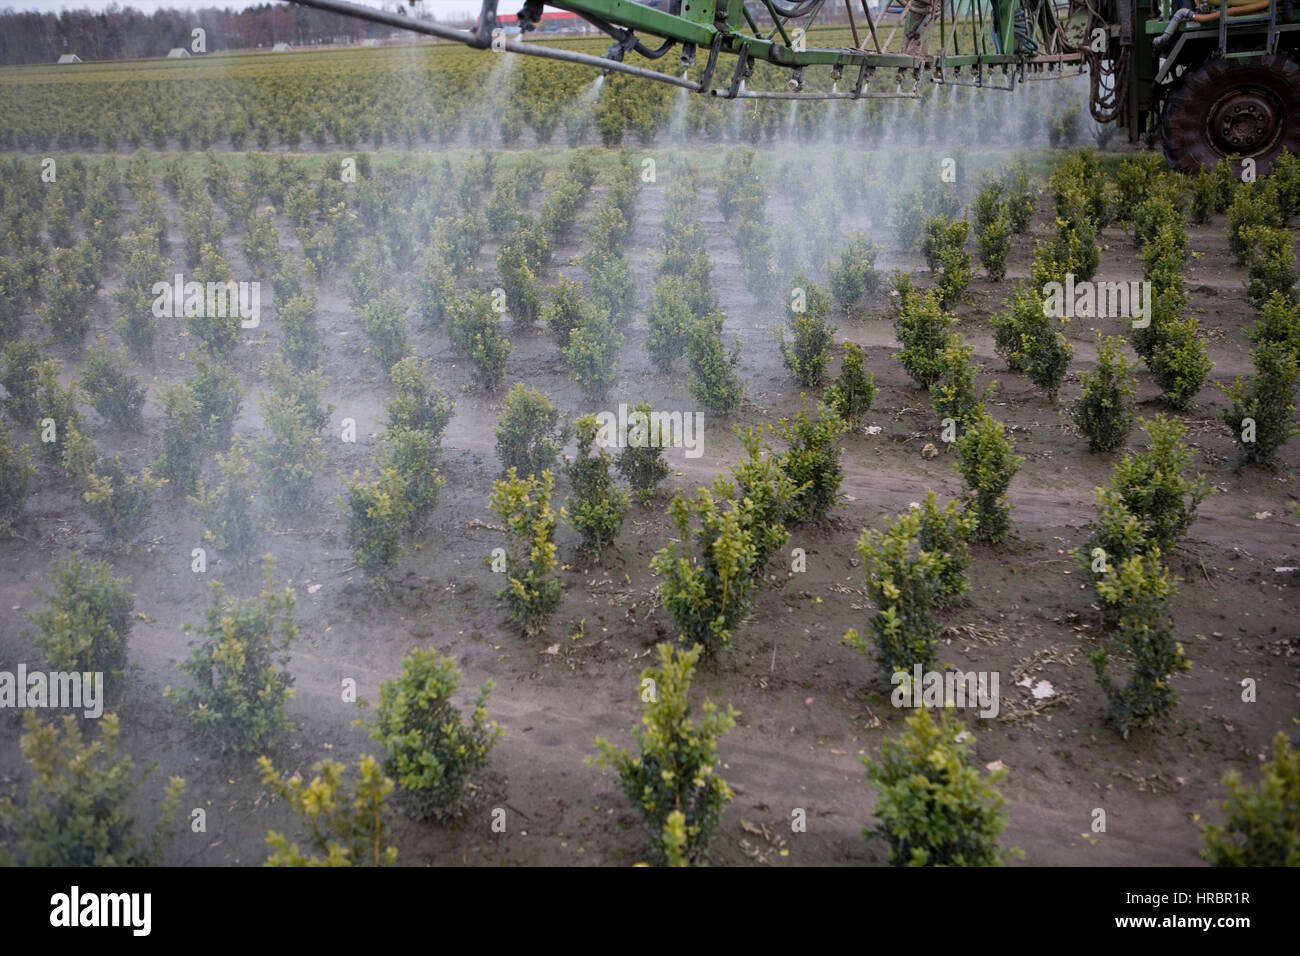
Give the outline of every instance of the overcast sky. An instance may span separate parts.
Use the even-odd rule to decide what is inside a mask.
[[[0,0],[0,9],[48,12],[57,12],[68,9],[82,9],[101,10],[110,6],[131,7],[147,12],[166,8],[183,10],[188,7],[212,7],[242,9],[265,0],[128,0],[114,4],[111,0]],[[417,7],[438,15],[469,13],[477,14],[482,4],[478,0],[421,0]],[[396,0],[352,0],[361,4],[392,9]],[[514,7],[523,5],[521,0],[517,4],[512,0],[504,0],[498,5],[499,13],[515,12]]]

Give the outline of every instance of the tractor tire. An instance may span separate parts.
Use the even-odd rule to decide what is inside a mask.
[[[1161,114],[1160,129],[1165,158],[1173,168],[1189,173],[1211,168],[1228,155],[1255,159],[1257,173],[1267,175],[1283,149],[1300,155],[1300,63],[1283,53],[1236,59],[1214,58],[1186,72],[1166,99]]]

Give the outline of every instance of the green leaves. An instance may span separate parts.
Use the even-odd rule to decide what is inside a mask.
[[[997,843],[1006,822],[1003,800],[995,785],[1006,776],[1002,769],[984,776],[974,764],[973,738],[957,718],[942,710],[937,721],[925,707],[909,717],[900,740],[885,739],[879,761],[864,757],[868,778],[879,790],[874,812],[881,824],[863,835],[878,835],[890,845],[890,863],[895,866],[1000,866],[1007,857],[1021,855],[1018,850],[1002,850]]]
[[[1160,563],[1161,553],[1158,547],[1113,564],[1096,582],[1098,596],[1102,602],[1102,620],[1109,630],[1112,641],[1122,649],[1129,668],[1129,679],[1125,686],[1119,686],[1109,675],[1111,648],[1104,644],[1090,655],[1099,682],[1110,703],[1109,719],[1125,739],[1134,728],[1156,724],[1173,710],[1177,697],[1170,681],[1173,675],[1190,669],[1182,648],[1174,637],[1169,605],[1175,592],[1168,570]]]
[[[610,474],[611,457],[601,448],[593,457],[591,453],[599,427],[594,415],[585,415],[574,422],[577,433],[577,456],[566,467],[575,494],[568,501],[566,511],[573,526],[582,536],[583,547],[597,554],[614,540],[628,510],[630,496],[615,485]]]
[[[1219,805],[1226,815],[1223,825],[1208,825],[1202,830],[1203,848],[1200,854],[1214,866],[1300,866],[1300,751],[1293,749],[1285,733],[1279,731],[1273,741],[1272,759],[1261,764],[1259,782],[1255,786],[1244,784],[1238,771],[1228,771],[1222,781],[1229,791],[1229,798]]]
[[[976,519],[974,539],[994,543],[1004,540],[1010,531],[1010,506],[1004,494],[1025,458],[1014,454],[1014,442],[1005,432],[1004,426],[981,408],[971,424],[959,432],[956,444],[958,459],[956,466],[967,484],[967,509]]]
[[[375,758],[364,754],[360,760],[354,795],[348,793],[343,780],[343,764],[326,759],[313,765],[314,778],[306,785],[297,773],[285,780],[265,755],[257,761],[262,773],[262,783],[287,802],[307,830],[312,855],[305,855],[281,833],[269,830],[266,842],[272,851],[264,866],[309,866],[344,867],[365,865],[380,866],[393,865],[398,853],[394,846],[382,847],[387,835],[385,800],[394,788],[394,782],[382,773]]]
[[[825,404],[818,405],[818,418],[814,421],[808,416],[806,396],[801,396],[801,407],[794,420],[781,419],[776,426],[777,435],[790,445],[781,458],[781,466],[797,490],[788,517],[799,522],[813,522],[822,520],[836,503],[844,473],[840,460],[843,449],[840,438],[845,429],[844,422]]]
[[[856,545],[864,567],[864,591],[878,609],[869,624],[871,645],[854,628],[847,632],[843,641],[864,653],[873,653],[884,675],[911,670],[917,664],[928,670],[934,661],[939,633],[933,610],[966,591],[965,569],[969,562],[966,543],[973,529],[974,520],[960,514],[954,501],[940,511],[932,493],[927,498],[923,510],[914,510],[886,521],[884,530],[866,529]]]
[[[918,386],[928,389],[939,380],[943,369],[940,354],[946,343],[952,316],[944,311],[934,293],[930,291],[919,293],[914,291],[909,280],[905,285],[895,285],[899,295],[899,308],[895,323],[895,330],[902,348],[894,355]]]
[[[131,757],[117,753],[118,715],[107,712],[98,724],[99,740],[85,741],[76,716],[65,716],[61,724],[42,724],[31,710],[24,715],[24,732],[20,739],[23,757],[32,769],[32,781],[26,805],[19,807],[7,798],[0,801],[0,832],[11,831],[14,841],[3,841],[21,850],[20,864],[33,867],[134,866],[158,864],[165,837],[185,785],[183,779],[173,776],[165,790],[159,822],[151,840],[145,841],[135,832],[133,794],[153,768],[136,778]],[[0,846],[0,864],[14,862]]]
[[[288,588],[278,594],[273,589],[274,560],[269,554],[264,561],[265,585],[260,597],[247,599],[227,598],[220,582],[212,582],[213,604],[207,611],[205,624],[197,630],[205,638],[179,666],[193,680],[193,688],[167,689],[165,695],[179,703],[196,730],[213,734],[220,748],[251,752],[271,747],[292,726],[283,706],[292,695],[292,678],[287,671],[289,648],[298,635],[294,592]]]
[[[396,680],[382,682],[376,720],[370,731],[371,737],[383,744],[387,751],[382,770],[398,784],[398,802],[416,819],[454,820],[462,814],[468,797],[467,785],[471,774],[486,765],[488,754],[503,733],[497,723],[486,720],[486,703],[494,685],[490,680],[481,688],[468,721],[453,703],[461,675],[451,657],[441,657],[432,649],[414,648],[403,661],[402,673]]]
[[[554,464],[564,443],[566,430],[559,426],[559,413],[543,393],[521,383],[515,384],[507,394],[501,418],[496,427],[496,449],[506,471],[513,469],[524,475],[532,476],[540,473]]]
[[[507,584],[497,595],[507,602],[511,619],[525,637],[536,636],[544,631],[548,619],[563,599],[563,586],[553,575],[557,563],[555,545],[553,540],[556,517],[550,506],[554,478],[549,470],[543,470],[540,476],[517,477],[516,468],[510,467],[506,479],[494,482],[490,498],[490,507],[505,522]]]
[[[847,431],[854,432],[861,427],[877,393],[873,374],[864,374],[864,353],[862,347],[846,339],[844,345],[845,352],[840,373],[827,389],[825,395],[826,404],[833,409],[844,423]]]
[[[679,536],[658,552],[651,563],[660,578],[660,600],[673,619],[678,638],[685,644],[700,645],[704,654],[710,656],[729,645],[734,629],[749,611],[757,587],[755,569],[758,556],[754,541],[754,523],[744,512],[754,509],[750,500],[716,499],[708,489],[701,488],[692,500],[677,494],[668,508]]]
[[[721,711],[706,699],[698,726],[690,716],[689,689],[702,647],[680,650],[665,644],[658,645],[659,667],[643,671],[640,686],[654,689],[644,693],[643,729],[633,731],[640,752],[635,756],[603,739],[596,739],[598,755],[588,761],[616,771],[624,793],[641,811],[656,859],[668,865],[702,864],[726,803],[734,794],[716,770],[718,762],[717,740],[734,726],[738,712],[729,706]]]
[[[127,640],[133,625],[134,596],[126,589],[130,579],[113,577],[111,566],[104,562],[86,561],[74,555],[54,563],[51,576],[56,590],[50,595],[37,588],[37,594],[48,602],[46,607],[30,614],[37,631],[30,637],[41,649],[49,666],[58,671],[101,672],[114,678],[120,677],[127,666]]]
[[[775,329],[775,336],[781,351],[785,365],[793,374],[797,383],[805,387],[821,385],[830,361],[830,349],[836,329],[829,317],[832,301],[826,290],[812,282],[806,273],[798,272],[790,279],[792,294],[800,304],[799,309],[787,302],[787,316],[793,341],[787,342],[784,329],[779,326]]]
[[[1095,370],[1080,371],[1081,395],[1071,408],[1071,415],[1075,423],[1088,438],[1091,452],[1108,452],[1122,446],[1133,426],[1134,416],[1135,380],[1132,376],[1133,367],[1125,358],[1122,351],[1122,340],[1117,337],[1104,338],[1097,332],[1098,363]]]

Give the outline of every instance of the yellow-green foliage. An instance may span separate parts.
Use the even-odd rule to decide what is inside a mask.
[[[543,470],[540,476],[517,477],[516,469],[512,467],[504,480],[494,482],[489,505],[505,524],[506,543],[505,572],[508,584],[497,595],[508,603],[510,618],[524,635],[530,637],[544,632],[547,620],[563,600],[563,587],[554,574],[557,563],[554,536],[556,517],[550,506],[554,481],[550,470]]]
[[[274,559],[268,554],[264,562],[265,584],[260,597],[248,599],[227,598],[221,582],[212,582],[213,604],[206,612],[206,623],[196,631],[204,638],[180,666],[193,682],[192,688],[165,688],[165,696],[178,702],[197,731],[211,734],[220,747],[253,752],[270,747],[291,727],[284,705],[292,696],[292,678],[287,670],[290,647],[299,632],[294,617],[296,601],[291,587],[276,595],[273,589]]]
[[[703,703],[703,715],[698,725],[690,717],[689,688],[702,648],[698,645],[686,651],[663,643],[658,647],[659,667],[646,669],[641,676],[644,729],[633,731],[639,751],[636,755],[597,738],[598,755],[590,760],[599,766],[614,768],[624,792],[642,814],[656,859],[669,865],[703,864],[723,810],[734,795],[718,772],[717,740],[734,726],[738,712],[729,706],[721,712],[709,699]]]
[[[17,862],[30,867],[100,867],[153,865],[159,861],[167,832],[185,785],[180,777],[172,777],[164,793],[158,825],[149,841],[136,833],[131,797],[153,768],[136,778],[132,758],[117,751],[119,724],[117,714],[107,713],[98,723],[99,740],[84,740],[76,715],[65,716],[61,724],[42,724],[30,709],[24,716],[24,732],[20,739],[21,752],[32,770],[32,781],[26,805],[19,806],[7,798],[0,801],[0,834],[7,830],[13,840],[0,842],[0,866]],[[19,860],[13,860],[6,845],[19,849]]]
[[[1003,799],[995,786],[1007,775],[1004,769],[983,775],[975,763],[972,737],[958,718],[943,710],[937,720],[924,708],[908,718],[900,740],[885,739],[879,761],[863,757],[869,779],[879,791],[874,812],[881,824],[863,835],[878,835],[890,845],[890,863],[895,866],[1000,866],[1007,857],[1021,855],[1017,849],[1002,850],[997,843],[1006,822]]]
[[[397,801],[416,819],[454,820],[462,814],[469,794],[467,786],[471,775],[486,765],[489,752],[503,734],[499,726],[486,718],[486,704],[494,682],[487,681],[476,698],[471,718],[467,721],[453,703],[461,676],[452,657],[441,657],[432,649],[414,648],[402,663],[402,672],[396,680],[380,682],[380,700],[370,737],[382,743],[388,752],[382,768],[398,785]]]
[[[343,764],[326,759],[313,765],[314,778],[306,785],[298,773],[285,780],[265,755],[259,758],[263,784],[286,801],[307,831],[310,855],[305,855],[281,833],[269,830],[266,842],[272,851],[264,866],[386,866],[396,862],[397,848],[386,845],[386,799],[394,787],[394,782],[383,774],[375,757],[363,755],[360,760],[354,795],[348,792],[343,780]]]
[[[1273,742],[1273,760],[1262,763],[1259,783],[1254,786],[1244,784],[1238,771],[1229,771],[1222,781],[1229,791],[1229,798],[1219,806],[1227,816],[1223,825],[1209,825],[1204,828],[1202,856],[1216,866],[1300,866],[1300,750],[1293,749],[1285,733],[1279,731]]]

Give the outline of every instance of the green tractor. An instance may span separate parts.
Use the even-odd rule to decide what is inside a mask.
[[[545,57],[632,75],[720,98],[855,99],[874,97],[921,98],[921,81],[1008,91],[1026,80],[1088,74],[1090,111],[1097,123],[1117,123],[1134,140],[1158,129],[1166,158],[1172,167],[1191,173],[1227,158],[1251,163],[1264,175],[1284,149],[1300,154],[1300,21],[1290,0],[1202,0],[1202,7],[1185,6],[1198,0],[1166,0],[1172,8],[1162,13],[1160,0],[879,0],[719,0],[547,0],[547,5],[575,13],[614,41],[602,57],[508,35],[497,19],[498,0],[484,0],[475,28],[459,29],[417,15],[405,16],[340,0],[294,0],[301,4],[498,52]],[[842,3],[852,32],[853,47],[814,47],[808,40],[820,14]],[[758,61],[790,71],[786,89],[752,89],[749,82]],[[543,0],[524,0],[516,22],[525,35],[541,21]],[[809,89],[809,68],[827,72],[829,89]],[[674,49],[678,54],[676,67],[655,65]],[[624,62],[634,52],[644,63]]]
[[[1079,33],[1076,40],[1088,60],[1091,74],[1090,108],[1098,122],[1116,122],[1127,129],[1131,139],[1157,128],[1166,158],[1172,167],[1189,173],[1215,166],[1221,159],[1253,160],[1259,173],[1266,174],[1283,149],[1300,154],[1300,22],[1289,0],[1220,0],[1217,6],[1184,7],[1161,14],[1158,0],[1101,0],[1095,12],[1086,14],[1088,38]],[[1093,29],[1104,29],[1104,42],[1093,42]],[[1085,9],[1088,0],[1076,0]]]

